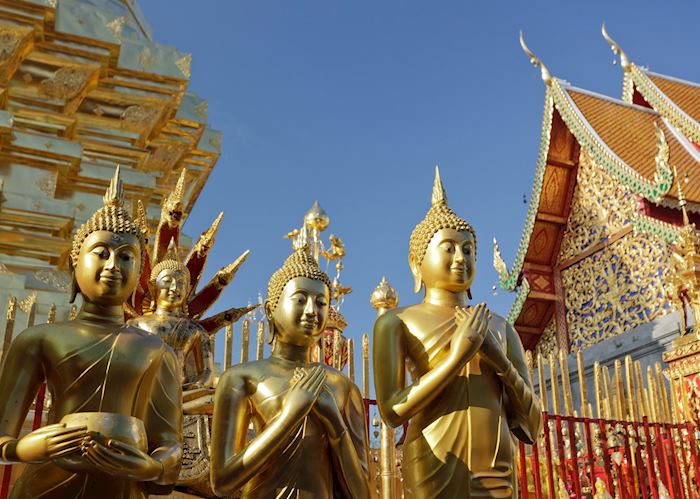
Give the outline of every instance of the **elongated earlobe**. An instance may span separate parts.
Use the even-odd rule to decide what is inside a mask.
[[[473,300],[472,299],[471,289],[469,287],[467,290],[467,296],[469,300]]]
[[[77,282],[75,274],[75,270],[73,267],[71,270],[71,277],[70,294],[69,303],[74,303],[76,297],[78,292],[80,291]]]
[[[414,272],[413,277],[414,275],[414,285],[413,289],[414,293],[419,293],[421,290],[423,286],[423,281],[420,272]]]

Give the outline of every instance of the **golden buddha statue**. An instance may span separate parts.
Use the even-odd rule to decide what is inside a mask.
[[[310,351],[321,335],[328,316],[331,282],[305,247],[295,251],[270,279],[265,307],[273,344],[271,358],[232,366],[220,378],[216,389],[211,450],[211,477],[214,493],[228,495],[242,489],[242,498],[264,499],[282,497],[309,498],[369,498],[370,494],[367,473],[368,449],[362,398],[358,387],[340,372],[326,365],[310,362]],[[251,422],[254,428],[254,436],[248,436]]]
[[[182,215],[182,198],[184,190],[184,173],[178,180],[177,188],[165,199],[151,254],[147,247],[140,283],[129,304],[128,311],[131,318],[128,323],[158,336],[176,351],[183,391],[183,407],[185,414],[210,414],[213,409],[213,386],[214,360],[210,338],[226,324],[235,322],[256,306],[232,308],[210,317],[202,318],[203,314],[216,302],[223,290],[231,281],[248,256],[247,250],[231,264],[219,270],[210,282],[197,292],[196,288],[203,272],[219,226],[223,217],[222,211],[210,228],[203,232],[184,262],[180,262],[178,245]]]
[[[375,323],[373,357],[375,390],[379,410],[385,422],[395,427],[410,421],[403,449],[403,470],[405,498],[516,497],[513,435],[527,443],[533,443],[540,428],[540,408],[532,388],[522,345],[515,330],[502,318],[490,313],[484,303],[468,308],[466,301],[475,272],[476,238],[473,228],[450,209],[437,169],[431,207],[424,220],[417,225],[410,238],[409,264],[415,279],[415,293],[426,287],[423,303],[387,311]],[[410,373],[411,383],[406,380],[406,369]]]
[[[0,373],[0,454],[3,463],[28,463],[10,494],[14,498],[146,498],[149,493],[164,493],[174,484],[179,472],[181,455],[181,393],[175,353],[157,337],[124,324],[123,304],[137,286],[145,245],[145,219],[132,220],[123,206],[123,193],[118,167],[101,207],[80,227],[74,238],[70,257],[73,273],[73,297],[80,291],[84,302],[76,320],[32,327],[22,332],[12,344]],[[52,401],[48,425],[18,438],[31,404],[42,381],[46,382]]]

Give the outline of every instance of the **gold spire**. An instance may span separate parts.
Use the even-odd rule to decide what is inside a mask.
[[[549,85],[553,79],[552,75],[546,67],[536,55],[529,49],[524,40],[522,30],[519,34],[519,39],[521,47],[524,52],[528,57],[532,65],[540,69],[541,73],[541,77],[545,84]]]
[[[103,198],[103,202],[104,206],[122,206],[124,199],[123,184],[120,175],[120,165],[117,165],[114,175],[110,182],[110,184]]]
[[[307,247],[303,246],[295,251],[287,258],[283,264],[271,277],[268,286],[266,302],[270,305],[270,312],[274,311],[278,303],[285,285],[291,280],[297,277],[305,277],[323,282],[327,286],[330,292],[332,287],[331,282],[327,274],[320,269],[317,262],[312,255],[310,255]]]
[[[140,198],[137,202],[137,214],[135,222],[140,228],[143,234],[145,239],[147,239],[150,232],[147,219],[146,211],[144,206]]]
[[[682,189],[682,179],[678,175],[677,169],[674,164],[674,177],[676,181],[677,186],[678,196],[679,205],[682,211],[683,219],[683,223],[685,227],[690,225],[689,217],[686,206],[687,202],[684,196]]]
[[[447,205],[447,198],[446,193],[441,182],[438,165],[436,165],[435,170],[435,176],[433,189],[432,194],[432,205],[435,206],[435,205],[443,202]]]
[[[609,45],[610,45],[612,52],[620,57],[620,64],[624,71],[630,66],[630,61],[626,54],[616,42],[612,39],[607,31],[605,23],[602,23],[601,29],[602,35]]]
[[[410,237],[409,244],[409,254],[419,266],[422,261],[430,241],[435,233],[444,228],[449,228],[461,231],[465,231],[470,232],[476,244],[476,235],[471,225],[465,220],[461,218],[448,206],[446,193],[439,176],[439,172],[436,167],[436,172],[432,195],[432,205],[425,217],[414,229]]]
[[[320,205],[318,201],[316,200],[309,211],[307,213],[304,220],[306,225],[310,228],[319,230],[321,232],[326,229],[330,222],[330,220],[327,214]]]

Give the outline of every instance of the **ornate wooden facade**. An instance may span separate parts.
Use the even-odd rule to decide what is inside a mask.
[[[498,252],[495,260],[502,288],[518,292],[509,316],[527,348],[546,353],[558,348],[568,352],[632,329],[668,312],[670,308],[665,287],[668,282],[671,246],[678,236],[678,228],[683,222],[677,194],[679,180],[686,195],[690,222],[700,222],[700,92],[700,85],[653,73],[631,64],[624,55],[623,99],[619,100],[577,88],[553,77],[536,57],[528,52],[533,63],[541,68],[546,91],[541,141],[528,215],[514,264],[508,270]],[[673,166],[681,173],[674,178]]]

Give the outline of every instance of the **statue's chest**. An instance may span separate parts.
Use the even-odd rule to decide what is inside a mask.
[[[69,344],[64,344],[55,349],[52,356],[53,369],[50,370],[49,379],[60,391],[77,389],[81,390],[88,386],[120,386],[120,394],[138,385],[143,376],[150,368],[156,357],[152,343],[139,334],[121,331],[113,334],[79,338],[83,341],[74,341]]]
[[[254,412],[261,421],[265,423],[272,419],[280,413],[283,407],[285,398],[290,388],[291,379],[291,375],[269,376],[258,382],[254,393],[251,398]]]

